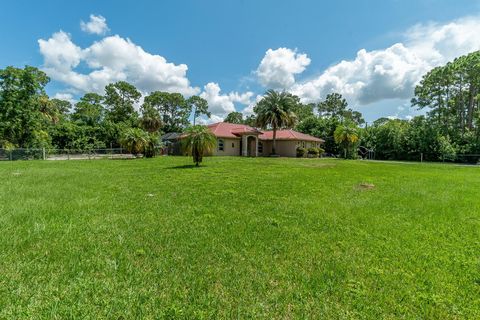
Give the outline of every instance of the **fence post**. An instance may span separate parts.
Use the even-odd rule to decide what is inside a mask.
[[[42,148],[42,152],[43,160],[46,160],[46,153],[45,148]]]
[[[421,162],[423,162],[423,153],[421,153]]]
[[[11,160],[12,162],[12,156],[13,150],[10,150],[9,155],[10,162]]]

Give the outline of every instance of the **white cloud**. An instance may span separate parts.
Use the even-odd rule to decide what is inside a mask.
[[[302,73],[311,61],[306,54],[300,54],[295,50],[287,48],[279,48],[275,50],[269,49],[266,53],[260,64],[255,72],[260,82],[264,87],[278,89],[287,89],[295,83],[295,75]]]
[[[417,25],[407,31],[404,35],[404,41],[382,50],[368,51],[364,49],[360,50],[354,60],[344,61],[332,66],[313,79],[297,83],[292,86],[292,91],[306,101],[317,101],[324,98],[326,94],[334,91],[341,93],[355,104],[365,105],[387,99],[407,99],[413,96],[413,89],[423,75],[434,67],[444,64],[456,57],[480,49],[480,17],[467,17],[445,24],[438,24],[434,23]]]
[[[72,42],[69,34],[62,31],[60,31],[53,34],[51,38],[47,40],[40,39],[39,42],[40,51],[44,58],[44,64],[61,72],[67,72],[71,69],[77,67],[82,59],[83,53],[81,48],[77,46]]]
[[[222,122],[224,118],[224,117],[217,116],[215,115],[211,115],[211,117],[209,118],[204,117],[197,119],[197,123],[203,125],[207,125],[215,123]]]
[[[95,15],[91,14],[90,16],[90,20],[87,22],[82,21],[80,22],[81,30],[88,33],[93,34],[102,35],[109,31],[109,29],[107,25],[106,20],[103,16],[99,15]]]
[[[254,114],[254,112],[253,110],[256,105],[263,97],[263,95],[257,95],[254,100],[249,103],[247,107],[245,107],[242,111],[243,116],[246,117]]]
[[[77,102],[74,98],[74,96],[70,93],[56,93],[53,97],[53,99],[57,99],[67,101],[71,103],[72,105],[76,103]]]
[[[221,90],[220,85],[216,83],[211,82],[204,86],[204,91],[199,95],[203,98],[207,100],[209,106],[209,110],[212,114],[212,119],[215,118],[213,116],[218,117],[214,119],[218,119],[223,119],[228,113],[236,111],[235,106],[235,102],[242,104],[247,104],[251,103],[249,99],[253,96],[253,92],[248,92],[241,94],[237,92],[232,92],[228,94],[221,94]]]
[[[69,34],[62,31],[53,34],[49,40],[39,39],[40,51],[44,58],[44,71],[53,79],[65,83],[78,92],[95,92],[102,93],[105,86],[109,83],[122,80],[130,82],[144,93],[157,90],[172,92],[179,92],[187,96],[197,94],[200,90],[191,86],[186,74],[188,69],[187,65],[183,64],[176,65],[167,61],[164,57],[146,52],[139,46],[135,44],[129,39],[123,38],[117,35],[106,37],[84,49],[73,43]],[[83,62],[88,70],[82,73],[75,69]]]

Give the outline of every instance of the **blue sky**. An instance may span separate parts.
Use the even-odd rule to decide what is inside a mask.
[[[0,16],[2,49],[0,53],[0,67],[32,65],[44,68],[53,80],[48,87],[49,94],[74,100],[86,91],[99,91],[107,80],[125,80],[135,83],[145,94],[152,90],[166,90],[202,95],[209,101],[217,121],[234,108],[248,113],[266,88],[286,89],[298,94],[306,102],[321,100],[328,92],[338,91],[345,95],[353,107],[363,112],[369,121],[382,116],[408,117],[415,114],[407,102],[414,85],[427,70],[454,57],[480,48],[480,10],[480,1],[467,0],[447,1],[422,0],[326,1],[301,0],[293,1],[139,1],[18,1],[3,1]]]

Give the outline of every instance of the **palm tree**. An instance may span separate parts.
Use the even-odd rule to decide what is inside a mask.
[[[120,141],[121,145],[127,149],[131,154],[136,155],[145,151],[145,147],[146,148],[149,141],[148,133],[138,128],[127,128],[122,134]]]
[[[150,133],[154,133],[158,132],[163,125],[163,123],[160,115],[157,109],[152,106],[151,104],[145,103],[144,103],[141,108],[142,116],[140,119],[140,124],[143,129]]]
[[[185,148],[188,154],[192,155],[194,164],[197,166],[202,162],[204,155],[209,153],[213,151],[217,144],[217,140],[214,134],[210,131],[208,127],[200,125],[196,125],[187,129],[185,133],[185,137],[184,142]]]
[[[297,103],[298,98],[291,94],[285,91],[279,92],[272,90],[268,90],[260,102],[255,106],[254,111],[257,115],[257,125],[263,128],[271,127],[273,131],[273,136],[272,155],[276,155],[276,134],[278,129],[286,128],[290,128],[295,125],[297,118],[293,110]]]
[[[338,126],[334,132],[334,138],[335,142],[343,147],[344,151],[344,158],[347,158],[347,150],[350,150],[359,140],[359,136],[358,131],[356,127],[350,124],[343,124]]]

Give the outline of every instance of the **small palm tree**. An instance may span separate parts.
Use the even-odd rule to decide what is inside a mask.
[[[217,144],[217,140],[214,134],[210,131],[208,127],[200,125],[196,125],[187,129],[185,133],[184,145],[187,153],[191,155],[196,166],[199,166],[203,159],[203,156],[213,151]]]
[[[145,149],[148,143],[149,138],[147,133],[141,129],[137,128],[127,128],[122,134],[120,140],[121,145],[127,149],[132,155],[137,155],[145,151]]]
[[[260,102],[255,106],[254,111],[257,115],[257,125],[263,128],[271,127],[273,131],[273,137],[272,154],[276,155],[276,133],[278,129],[286,128],[290,128],[295,125],[297,118],[293,110],[297,103],[298,98],[287,92],[278,92],[274,90],[268,90]]]
[[[358,129],[354,126],[350,124],[344,124],[338,126],[334,132],[334,139],[336,143],[343,147],[344,151],[344,158],[347,158],[347,151],[351,149],[359,140]]]

